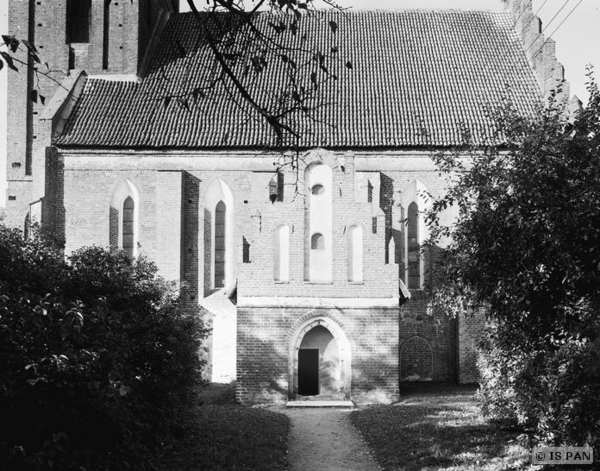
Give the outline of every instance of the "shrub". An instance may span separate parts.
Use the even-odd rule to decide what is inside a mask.
[[[432,234],[439,239],[451,235],[451,241],[438,266],[436,276],[441,282],[434,291],[434,304],[455,313],[486,306],[489,319],[493,324],[482,361],[482,386],[480,394],[485,412],[497,418],[515,419],[530,430],[532,437],[540,444],[563,445],[600,445],[600,317],[600,205],[600,92],[590,72],[590,103],[573,117],[566,115],[563,102],[551,100],[530,116],[522,117],[509,102],[493,113],[498,131],[490,140],[488,146],[467,146],[452,153],[440,153],[433,158],[450,179],[447,195],[434,202],[428,218]],[[459,217],[453,225],[443,227],[441,214],[451,206],[456,207]]]
[[[24,241],[19,232],[0,227],[0,358],[2,366],[0,381],[0,466],[12,469],[108,469],[133,467],[143,468],[152,455],[149,450],[168,434],[177,410],[192,402],[202,365],[198,353],[204,332],[196,312],[184,309],[179,304],[175,287],[156,276],[156,266],[142,258],[131,260],[125,253],[112,253],[97,247],[81,249],[65,260],[60,250],[40,235]]]
[[[484,415],[502,421],[517,422],[527,430],[535,442],[558,445],[564,444],[582,446],[587,444],[596,448],[600,445],[600,343],[566,342],[555,351],[541,351],[525,353],[517,350],[507,351],[495,347],[483,349],[479,365],[482,376],[478,395]]]

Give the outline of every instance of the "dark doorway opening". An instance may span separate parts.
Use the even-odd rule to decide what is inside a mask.
[[[304,396],[319,395],[319,349],[299,349],[298,366],[298,394]]]

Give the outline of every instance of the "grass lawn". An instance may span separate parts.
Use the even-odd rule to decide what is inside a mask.
[[[213,387],[204,390],[201,396],[204,404],[191,411],[182,425],[181,436],[174,448],[163,457],[160,469],[164,471],[205,470],[286,470],[287,437],[289,428],[289,418],[282,414],[263,409],[250,408],[231,404],[233,397],[227,387]]]
[[[367,441],[380,465],[386,470],[454,470],[459,471],[474,470],[539,470],[541,466],[531,466],[530,450],[518,444],[518,431],[504,429],[489,423],[482,417],[474,397],[475,388],[437,386],[430,383],[429,385],[412,386],[399,403],[393,405],[375,406],[351,413],[351,421]]]

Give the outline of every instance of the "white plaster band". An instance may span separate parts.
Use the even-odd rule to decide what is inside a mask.
[[[343,308],[348,309],[355,308],[359,309],[366,308],[399,308],[399,297],[385,298],[319,298],[297,297],[238,297],[237,307],[292,307],[313,308],[317,307],[328,308]]]

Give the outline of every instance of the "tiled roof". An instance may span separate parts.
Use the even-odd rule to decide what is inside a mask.
[[[326,52],[339,45],[329,69],[338,77],[319,87],[312,120],[291,117],[290,125],[301,134],[300,147],[345,148],[443,146],[460,144],[465,126],[479,142],[488,134],[491,124],[486,111],[508,95],[524,114],[532,112],[541,93],[509,14],[501,12],[443,10],[437,11],[407,10],[403,11],[323,12],[301,18],[298,35],[287,34],[295,47],[315,45]],[[218,85],[203,98],[190,101],[189,109],[177,102],[176,97],[190,92],[215,70],[209,49],[198,38],[198,29],[191,14],[177,14],[167,24],[146,78],[141,83],[94,77],[89,78],[61,136],[55,142],[58,146],[172,148],[227,148],[268,146],[276,143],[274,130],[244,104],[239,107],[222,85]],[[271,100],[281,84],[285,64],[277,56],[264,73],[253,78],[247,86],[262,104]],[[175,97],[168,106],[164,106],[164,96]],[[333,19],[339,26],[333,33],[329,23]],[[311,87],[308,74],[305,85]],[[264,15],[261,22],[273,17]]]

